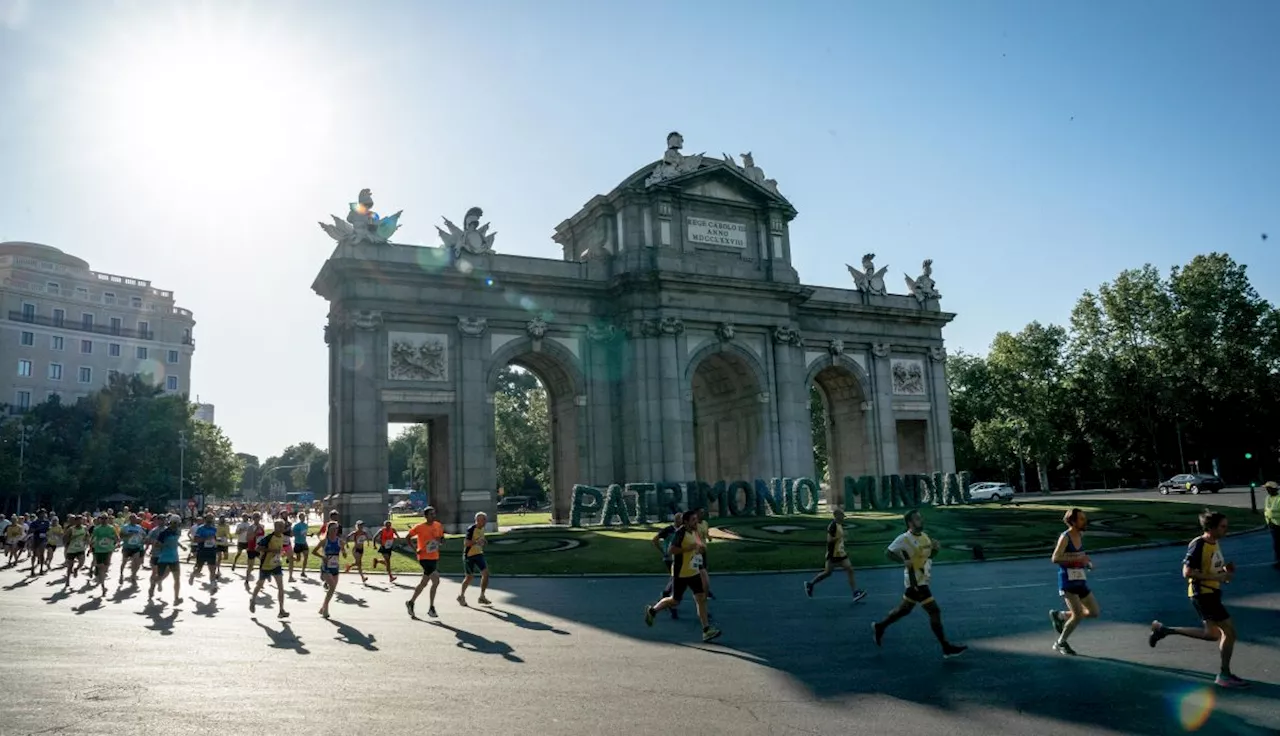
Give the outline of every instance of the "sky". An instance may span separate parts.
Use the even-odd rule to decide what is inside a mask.
[[[667,131],[682,131],[688,153],[749,152],[800,212],[791,226],[793,264],[808,284],[853,288],[844,266],[874,251],[894,291],[930,257],[944,308],[959,315],[943,334],[949,349],[983,353],[996,333],[1035,321],[1065,323],[1081,293],[1147,262],[1166,269],[1216,249],[1244,262],[1263,297],[1280,302],[1280,44],[1280,3],[1258,0],[1229,3],[825,2],[422,1],[364,3],[265,1],[0,0],[0,239],[42,242],[86,259],[95,270],[152,280],[197,316],[191,393],[217,406],[217,420],[238,450],[266,458],[299,441],[327,444],[326,303],[309,288],[334,243],[317,227],[369,186],[382,213],[404,210],[397,242],[434,245],[439,221],[482,205],[501,252],[558,259],[554,225],[662,153]]]

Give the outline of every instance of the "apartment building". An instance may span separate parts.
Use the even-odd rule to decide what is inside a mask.
[[[20,412],[56,394],[68,403],[99,390],[113,373],[146,375],[168,393],[188,394],[194,346],[192,312],[175,306],[173,292],[152,287],[149,281],[93,271],[86,261],[46,245],[24,242],[3,242],[0,247],[0,357],[0,401],[9,403],[12,412]]]

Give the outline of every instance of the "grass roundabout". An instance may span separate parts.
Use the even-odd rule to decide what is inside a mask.
[[[1063,527],[1061,516],[1074,505],[1091,516],[1085,543],[1090,551],[1130,545],[1185,542],[1196,535],[1199,506],[1156,501],[1035,501],[1008,505],[984,504],[924,509],[926,531],[944,546],[937,558],[940,562],[972,560],[974,546],[981,546],[987,560],[1050,553]],[[660,525],[575,529],[545,525],[536,525],[488,535],[487,556],[493,574],[662,574],[661,556],[649,542]],[[825,531],[832,518],[826,514],[713,519],[708,560],[713,571],[734,572],[805,570],[821,567],[825,546]],[[886,565],[883,550],[903,528],[901,512],[852,512],[845,515],[846,546],[854,566]],[[450,536],[442,553],[440,568],[444,574],[461,574],[461,539]],[[1233,531],[1242,531],[1260,524],[1247,509],[1213,507],[1227,514]],[[419,566],[407,545],[392,555],[394,572],[418,572]],[[535,516],[503,515],[499,523],[506,527],[544,520]],[[398,515],[393,521],[402,532],[420,519]],[[366,573],[376,555],[365,553]]]

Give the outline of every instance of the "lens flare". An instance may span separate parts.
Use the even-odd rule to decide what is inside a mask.
[[[1215,705],[1215,693],[1211,687],[1195,687],[1179,694],[1171,695],[1169,699],[1179,721],[1186,731],[1193,732],[1204,726],[1212,713]]]

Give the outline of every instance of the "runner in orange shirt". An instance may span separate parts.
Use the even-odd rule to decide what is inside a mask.
[[[375,570],[380,562],[385,563],[390,583],[395,581],[391,568],[391,560],[395,542],[400,538],[392,526],[392,521],[388,519],[384,523],[383,527],[376,536],[378,551],[382,559],[375,558],[372,565]]]
[[[444,542],[444,532],[442,524],[436,520],[434,507],[428,506],[423,512],[425,520],[408,531],[407,538],[416,540],[418,560],[422,569],[423,575],[410,600],[405,604],[411,618],[416,618],[414,607],[416,601],[430,580],[430,585],[428,617],[437,617],[434,602],[439,582],[439,575],[437,569],[440,556],[440,550]]]

